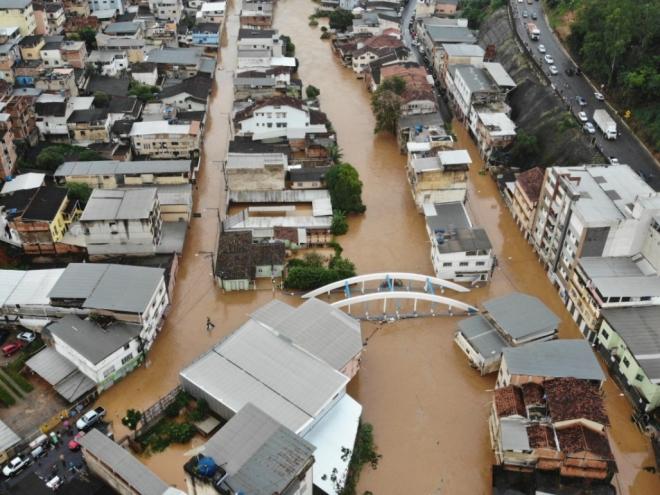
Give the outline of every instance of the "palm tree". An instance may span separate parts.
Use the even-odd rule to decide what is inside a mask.
[[[328,147],[328,156],[334,164],[339,164],[343,157],[343,151],[335,142]]]

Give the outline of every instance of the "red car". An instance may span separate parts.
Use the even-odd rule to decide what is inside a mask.
[[[81,446],[79,442],[80,438],[86,434],[82,431],[77,433],[73,439],[68,442],[68,446],[69,450],[74,451],[74,452],[80,450]]]
[[[21,350],[25,345],[25,343],[21,341],[15,341],[5,345],[2,347],[2,351],[5,357],[7,357],[11,356]]]

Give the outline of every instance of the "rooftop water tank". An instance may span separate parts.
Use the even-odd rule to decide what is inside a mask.
[[[207,477],[213,477],[217,471],[218,467],[215,462],[211,457],[202,456],[198,459],[197,468],[197,473],[202,476]]]

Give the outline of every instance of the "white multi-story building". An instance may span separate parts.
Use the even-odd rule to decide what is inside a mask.
[[[80,219],[80,223],[88,252],[92,254],[112,253],[114,249],[122,249],[134,254],[139,254],[143,252],[152,253],[157,245],[161,243],[162,225],[160,205],[156,188],[137,188],[133,189],[94,189]]]
[[[431,242],[431,258],[435,273],[438,278],[467,282],[489,281],[494,265],[494,255],[491,243],[484,229],[474,228],[461,201],[437,204],[429,203],[423,205],[426,221],[427,232]]]
[[[125,0],[89,0],[89,5],[93,15],[96,12],[100,12],[113,11],[119,14],[123,14],[125,11]]]
[[[627,165],[608,166],[604,165],[573,167],[553,167],[546,169],[543,185],[538,203],[532,236],[536,250],[552,281],[559,286],[564,297],[569,276],[578,258],[587,257],[631,256],[640,252],[654,216],[660,213],[660,196]]]
[[[159,20],[166,20],[178,23],[182,15],[183,7],[181,0],[149,0],[149,7],[154,16]]]
[[[131,130],[131,140],[135,153],[140,156],[159,159],[179,159],[190,158],[196,155],[199,150],[201,134],[199,121],[194,121],[183,124],[173,123],[163,120],[157,121],[135,122]]]
[[[204,2],[196,15],[197,23],[204,22],[219,24],[222,24],[224,20],[226,8],[226,2]]]

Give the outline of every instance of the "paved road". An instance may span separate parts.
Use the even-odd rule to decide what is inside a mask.
[[[411,19],[415,13],[416,0],[409,0],[407,4],[404,5],[404,9],[402,15],[401,27],[402,35],[402,40],[404,44],[411,52],[418,63],[423,66],[426,65],[427,69],[428,73],[432,73],[432,69],[430,65],[425,64],[423,57],[412,43],[413,39],[410,31],[408,27]],[[437,87],[436,88],[436,98],[440,114],[445,122],[451,122],[452,116],[447,104],[443,99]]]
[[[595,136],[595,144],[602,152],[605,157],[616,157],[620,163],[628,164],[639,173],[656,190],[660,190],[660,171],[656,162],[648,151],[622,123],[611,108],[603,102],[596,100],[594,96],[594,89],[583,75],[566,76],[565,69],[575,67],[572,61],[549,26],[540,2],[536,1],[531,5],[514,0],[510,1],[517,31],[525,42],[533,58],[536,62],[550,78],[555,88],[570,107],[572,113],[577,117],[577,112],[584,110],[592,123],[593,111],[599,108],[605,108],[611,116],[617,120],[617,128],[621,132],[617,140],[607,141],[598,130]],[[548,54],[552,55],[559,72],[557,76],[551,76],[548,69],[550,65],[542,60],[543,54],[538,51],[539,44],[544,44]],[[526,26],[527,22],[534,22],[537,26],[541,33],[539,41],[530,41],[527,35]],[[576,96],[583,96],[587,101],[587,106],[582,108],[577,103]],[[532,12],[537,15],[538,20],[531,20]],[[522,16],[526,10],[528,18]]]

